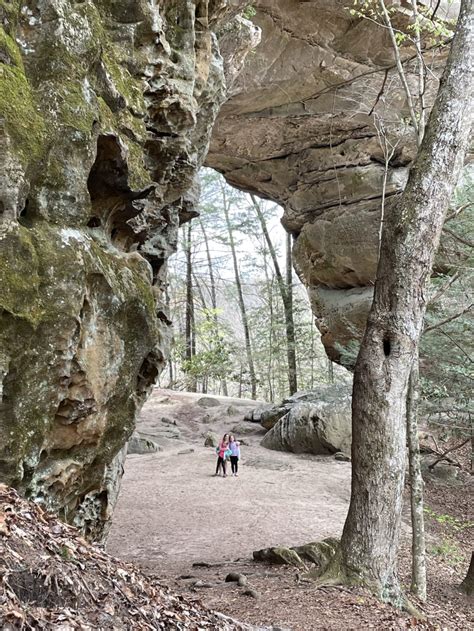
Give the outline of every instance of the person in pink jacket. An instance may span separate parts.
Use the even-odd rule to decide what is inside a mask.
[[[223,477],[227,477],[226,474],[226,456],[230,455],[229,444],[229,435],[226,433],[216,449],[216,452],[218,456],[216,467],[215,477],[219,475],[219,470],[222,466]]]

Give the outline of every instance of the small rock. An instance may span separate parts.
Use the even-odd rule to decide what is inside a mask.
[[[4,515],[0,513],[0,535],[4,536],[6,537],[10,535],[10,530],[8,524],[6,523],[6,519]]]
[[[242,574],[240,574],[237,582],[238,586],[243,587],[247,585],[248,581],[246,576]]]
[[[233,405],[229,405],[226,411],[226,412],[228,416],[232,416],[236,415],[240,413],[239,409],[235,406]]]
[[[218,445],[219,440],[216,434],[212,432],[207,432],[205,435],[204,446],[207,447],[217,447]]]
[[[242,592],[243,594],[244,595],[252,597],[256,599],[257,599],[261,596],[260,595],[254,588],[248,588]]]
[[[185,455],[187,454],[194,453],[194,449],[193,448],[189,448],[189,449],[182,450],[178,452],[178,455]]]
[[[169,417],[162,417],[161,420],[161,422],[168,425],[172,425],[176,426],[177,424],[176,420],[168,418]]]
[[[230,572],[225,578],[225,582],[238,582],[239,578],[241,575],[235,572]]]
[[[192,587],[197,588],[211,588],[215,585],[213,583],[207,582],[200,580],[197,581],[193,583],[192,582]]]
[[[202,397],[197,401],[197,405],[201,407],[207,408],[212,407],[216,407],[220,405],[220,403],[217,399],[210,397]]]
[[[337,461],[345,462],[349,462],[351,461],[351,457],[348,455],[342,452],[338,452],[334,454],[334,459]]]

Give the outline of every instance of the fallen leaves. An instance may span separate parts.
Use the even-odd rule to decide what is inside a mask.
[[[0,629],[55,629],[59,631],[92,631],[97,629],[172,630],[184,631],[250,629],[212,611],[198,601],[175,595],[155,578],[143,575],[138,569],[111,557],[87,542],[71,527],[50,516],[40,507],[22,498],[12,489],[0,483]]]

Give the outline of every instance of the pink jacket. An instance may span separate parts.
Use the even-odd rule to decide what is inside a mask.
[[[218,456],[224,459],[225,453],[229,448],[229,443],[220,442],[218,449]]]

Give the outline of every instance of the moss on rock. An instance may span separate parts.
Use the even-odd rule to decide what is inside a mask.
[[[15,151],[24,165],[41,158],[45,144],[45,123],[39,112],[39,108],[20,63],[15,65],[0,64],[0,110],[6,130],[11,139]],[[13,40],[9,38],[10,51],[16,49],[12,45]],[[8,37],[1,28],[6,43]],[[15,54],[11,52],[13,59]],[[17,47],[15,52],[19,53]]]

